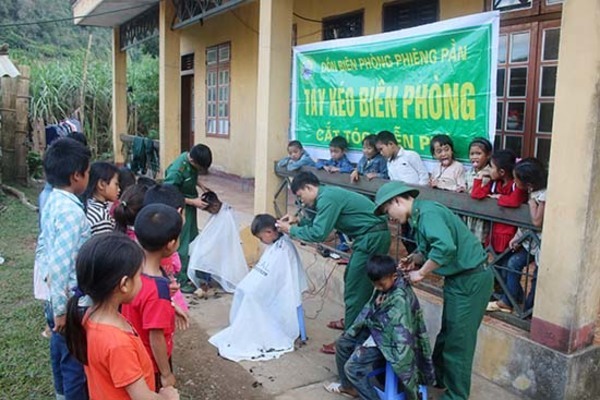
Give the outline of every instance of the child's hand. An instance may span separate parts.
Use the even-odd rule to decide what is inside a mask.
[[[63,315],[59,316],[55,316],[54,319],[54,328],[53,330],[54,332],[62,334],[64,331],[66,323],[66,315]]]
[[[517,238],[514,238],[510,240],[509,244],[509,248],[513,250],[513,251],[518,249],[521,246],[516,242],[518,242]]]
[[[366,176],[368,180],[371,180],[377,177],[378,175],[378,173],[372,172],[370,173],[368,173],[364,176]]]
[[[180,397],[177,390],[173,386],[169,386],[167,387],[163,387],[158,391],[159,396],[165,400],[178,400],[181,398]]]
[[[435,188],[439,187],[438,186],[438,180],[436,179],[431,178],[430,177],[429,182],[430,187]]]
[[[355,170],[351,173],[350,177],[350,181],[353,182],[358,182],[359,180],[359,174],[357,170]]]
[[[171,371],[169,374],[160,376],[161,384],[162,387],[166,388],[170,386],[174,386],[176,381],[175,377]]]
[[[488,170],[482,170],[478,172],[477,171],[475,178],[476,179],[482,179],[486,178],[490,179],[491,178],[490,174]]]
[[[338,172],[341,170],[337,167],[335,167],[331,166],[330,168],[329,166],[328,172],[333,173]]]
[[[173,308],[174,306],[176,319],[175,321],[177,330],[185,330],[189,328],[189,317],[187,313],[177,305],[178,304],[173,303]]]

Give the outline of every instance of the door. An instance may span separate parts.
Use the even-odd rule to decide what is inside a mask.
[[[194,75],[192,74],[181,76],[181,151],[189,151],[194,144]]]

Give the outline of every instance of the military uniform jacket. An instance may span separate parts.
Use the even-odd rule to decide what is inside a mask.
[[[434,369],[431,357],[431,348],[421,308],[417,298],[411,287],[403,277],[399,277],[392,288],[386,293],[376,290],[368,303],[361,312],[347,332],[349,336],[356,337],[362,329],[368,328],[377,346],[404,386],[406,395],[408,400],[418,400],[418,385],[432,385],[435,379]]]
[[[437,263],[440,267],[433,272],[443,276],[450,276],[461,273],[481,265],[488,259],[480,242],[471,232],[464,222],[455,214],[443,205],[433,201],[415,199],[413,205],[409,223],[415,232],[415,238],[420,252],[424,255],[426,259],[430,259]]]
[[[376,226],[387,231],[387,224],[385,218],[374,215],[375,204],[365,196],[335,186],[320,186],[314,207],[316,214],[313,220],[303,219],[299,226],[292,226],[290,230],[290,236],[309,242],[323,242],[332,230],[336,229],[354,239],[360,236],[373,231]]]

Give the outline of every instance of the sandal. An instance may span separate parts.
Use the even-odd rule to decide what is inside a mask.
[[[512,309],[510,308],[504,307],[499,305],[499,301],[492,301],[494,302],[489,302],[486,308],[487,313],[488,312],[499,312],[497,311],[508,313],[512,313]]]
[[[320,347],[320,352],[324,353],[325,354],[329,354],[333,355],[336,354],[335,342],[333,343],[327,344],[323,344],[321,348]]]
[[[344,318],[339,319],[341,320],[336,320],[330,321],[327,325],[328,328],[338,330],[343,330],[345,329]]]
[[[355,398],[358,396],[355,396],[345,391],[340,382],[331,382],[327,384],[324,384],[324,388],[327,392],[335,394],[337,394],[351,398]]]

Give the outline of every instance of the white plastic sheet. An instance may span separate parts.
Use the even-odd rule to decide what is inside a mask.
[[[245,260],[237,225],[232,207],[223,202],[220,212],[210,217],[202,231],[190,244],[190,258],[188,268],[188,276],[195,285],[199,287],[199,282],[195,272],[199,271],[209,273],[212,277],[226,292],[233,293],[237,284],[248,274],[248,267]]]
[[[299,255],[290,238],[284,235],[274,243],[268,246],[258,263],[238,286],[235,292],[230,312],[230,326],[211,337],[208,341],[217,347],[221,356],[234,361],[247,360],[266,360],[276,358],[287,352],[293,351],[295,339],[299,336],[299,326],[296,308],[301,305],[302,299],[301,293],[307,289],[306,276]]]

